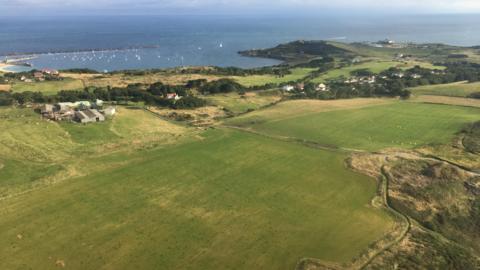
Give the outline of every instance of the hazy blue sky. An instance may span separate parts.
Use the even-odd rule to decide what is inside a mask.
[[[311,13],[334,10],[343,12],[402,13],[473,13],[480,12],[480,0],[400,0],[396,1],[380,0],[0,0],[0,11],[4,14],[10,15],[31,14],[60,14],[64,13],[75,14],[103,13],[108,14],[141,14],[145,13],[158,14],[180,13],[193,14],[238,14],[250,12],[259,13],[292,12],[298,12],[307,11]]]

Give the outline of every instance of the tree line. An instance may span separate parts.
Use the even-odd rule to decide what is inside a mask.
[[[94,101],[97,99],[124,104],[130,102],[143,102],[147,105],[152,105],[177,109],[185,109],[201,107],[206,105],[206,101],[192,94],[194,89],[203,94],[210,94],[236,92],[241,92],[245,90],[241,85],[230,79],[221,79],[217,81],[208,82],[207,80],[202,79],[189,81],[184,85],[167,85],[159,82],[148,85],[142,84],[131,84],[126,87],[88,87],[82,90],[72,91],[63,90],[53,95],[45,95],[40,92],[36,92],[28,91],[15,93],[7,92],[0,92],[0,105],[6,106],[14,104],[24,105],[30,103],[45,103],[68,102],[74,102],[84,100]],[[178,95],[181,99],[169,98],[169,94],[173,94]]]

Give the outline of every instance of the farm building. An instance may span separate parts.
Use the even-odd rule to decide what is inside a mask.
[[[45,104],[40,107],[40,113],[43,114],[48,114],[53,113],[54,109],[54,106],[50,104]]]
[[[105,121],[105,116],[95,109],[85,109],[87,110],[77,111],[75,113],[75,118],[78,122],[82,123],[101,122]]]
[[[74,103],[70,102],[60,102],[55,105],[57,111],[64,112],[74,109],[76,107]]]
[[[99,108],[103,107],[104,101],[99,99],[96,99],[95,104],[95,106]]]
[[[116,108],[114,107],[110,107],[106,108],[103,112],[105,116],[112,116],[116,114]]]
[[[80,109],[86,109],[91,108],[92,105],[90,101],[78,101],[74,103],[74,107]]]

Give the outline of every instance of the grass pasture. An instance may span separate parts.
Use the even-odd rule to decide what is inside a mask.
[[[466,97],[471,94],[475,92],[480,92],[480,83],[456,82],[456,83],[433,85],[421,86],[413,88],[410,88],[413,94],[418,95],[428,95],[443,96],[462,97]]]
[[[213,95],[204,96],[203,98],[207,99],[211,104],[222,107],[236,114],[242,113],[246,112],[250,110],[255,110],[273,103],[279,101],[281,98],[280,93],[276,93],[271,91],[266,91],[264,92],[250,92],[243,96],[241,96],[236,93],[219,94]]]
[[[15,82],[11,87],[12,92],[21,92],[28,91],[37,92],[41,92],[46,95],[52,94],[56,94],[58,92],[62,90],[83,90],[84,86],[81,80],[66,78],[60,81],[54,81],[34,82],[30,83],[22,82]]]
[[[286,75],[282,77],[280,77],[273,75],[261,75],[241,76],[236,76],[231,78],[246,87],[256,86],[260,86],[272,83],[278,83],[276,84],[288,82],[295,81],[302,79],[309,75],[309,74],[317,69],[313,68],[295,68],[290,70],[291,74]]]
[[[366,107],[355,109],[344,109],[320,112],[294,114],[295,108],[299,106],[298,102],[289,104],[289,102],[283,103],[284,109],[289,106],[291,114],[282,116],[269,109],[246,115],[236,119],[229,120],[227,124],[234,125],[254,130],[268,135],[297,138],[337,147],[367,150],[377,150],[390,147],[401,147],[410,148],[424,144],[437,143],[447,143],[465,124],[480,120],[480,109],[474,108],[398,101],[392,104]],[[322,106],[321,101],[318,106]]]
[[[96,163],[108,160],[124,160],[123,165],[100,171],[5,200],[0,200],[0,238],[4,240],[0,246],[0,254],[9,260],[0,260],[0,269],[28,268],[51,269],[60,264],[73,269],[292,269],[301,257],[312,257],[338,262],[345,262],[357,255],[391,228],[392,220],[386,213],[369,206],[377,186],[373,180],[348,170],[343,165],[345,155],[274,140],[242,132],[221,129],[206,132],[202,140],[123,155],[106,156],[92,159]]]
[[[103,123],[90,125],[83,125],[71,123],[59,123],[43,120],[30,109],[0,108],[0,115],[0,177],[0,200],[4,197],[29,189],[87,173],[95,167],[106,165],[90,162],[92,157],[110,154],[114,152],[127,152],[153,146],[170,144],[189,137],[192,132],[183,127],[170,123],[142,110],[132,110],[120,106],[116,117]],[[85,166],[89,169],[84,171]]]
[[[411,99],[412,102],[425,103],[436,104],[453,105],[457,106],[474,107],[480,108],[480,100],[478,99],[466,98],[459,97],[441,96],[436,96],[424,95],[422,96],[418,96],[414,98]]]

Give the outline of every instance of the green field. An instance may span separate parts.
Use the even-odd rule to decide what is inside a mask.
[[[470,94],[476,92],[480,92],[480,83],[457,82],[457,83],[434,85],[421,86],[410,89],[414,95],[432,95],[445,96],[462,97],[466,97]]]
[[[260,75],[242,76],[231,77],[239,83],[247,87],[256,86],[262,86],[266,84],[274,83],[278,84],[287,82],[296,81],[304,78],[317,69],[313,68],[295,68],[290,70],[292,74],[288,74],[282,77],[280,77],[273,75]]]
[[[28,193],[21,192],[11,197],[5,195],[0,202],[0,254],[9,260],[0,260],[0,269],[36,268],[49,269],[59,265],[74,269],[292,269],[301,257],[312,257],[338,262],[347,262],[392,228],[394,222],[386,213],[369,205],[376,190],[375,180],[348,170],[344,165],[345,154],[323,151],[237,131],[218,129],[197,134],[163,121],[143,111],[122,108],[117,117],[104,123],[91,125],[60,124],[43,121],[27,110],[3,109],[0,123],[8,131],[2,134],[2,151],[0,155],[0,176],[3,195],[20,191],[12,186],[21,184]],[[191,138],[171,144],[163,144],[165,136],[183,135]],[[141,147],[134,151],[132,147],[155,138],[158,146]],[[46,181],[55,174],[57,181]],[[62,171],[67,178],[58,178]],[[14,155],[16,149],[24,150]],[[29,156],[37,156],[28,162]]]
[[[389,147],[404,147],[408,148],[431,143],[447,143],[465,124],[480,120],[480,109],[474,108],[404,102],[398,101],[392,104],[367,107],[356,109],[336,109],[331,111],[317,112],[313,110],[309,113],[301,112],[296,115],[297,108],[303,106],[297,102],[289,106],[284,104],[284,111],[291,112],[286,115],[276,111],[274,107],[227,121],[227,124],[251,129],[265,134],[309,140],[325,145],[337,147],[370,150],[377,150]],[[317,105],[321,108],[325,104],[321,102]]]
[[[87,157],[107,154],[118,151],[130,151],[156,145],[166,145],[184,138],[190,132],[183,127],[161,120],[153,115],[142,110],[136,110],[121,108],[115,118],[98,125],[82,125],[70,123],[58,123],[44,121],[30,109],[21,109],[1,108],[0,113],[0,164],[0,198],[53,182],[84,174],[103,164],[92,164]],[[79,170],[84,166],[88,166],[88,170]]]
[[[424,62],[412,61],[405,62],[395,61],[369,61],[371,62],[366,62],[328,71],[311,81],[316,83],[320,83],[325,82],[329,80],[341,77],[351,77],[351,72],[360,69],[367,69],[374,73],[379,73],[393,67],[404,69],[414,68],[417,65],[421,66],[425,68],[436,69],[441,69],[441,67],[436,67],[429,63]]]
[[[204,96],[204,97],[210,104],[222,107],[236,114],[246,112],[250,110],[255,110],[273,103],[279,101],[281,98],[280,94],[275,91],[265,91],[261,92],[249,93],[241,97],[238,93],[234,93],[220,94]]]
[[[17,82],[12,85],[11,90],[14,92],[22,92],[26,91],[41,92],[46,95],[55,94],[62,90],[83,90],[84,86],[81,80],[66,78],[60,81],[49,81],[28,83],[24,82]]]

